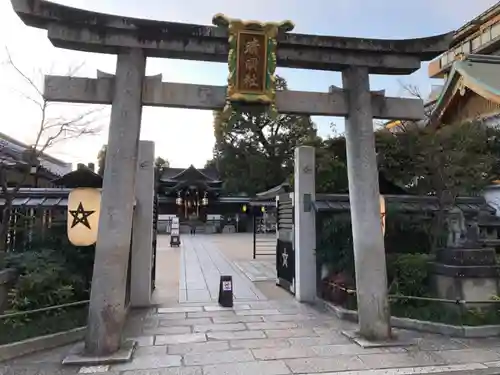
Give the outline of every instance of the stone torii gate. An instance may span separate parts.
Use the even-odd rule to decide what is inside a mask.
[[[120,336],[126,313],[124,306],[125,289],[132,221],[135,175],[142,105],[205,109],[221,109],[226,103],[226,87],[162,82],[159,76],[145,79],[146,57],[158,57],[228,63],[228,30],[218,27],[146,20],[102,14],[68,7],[40,0],[11,0],[14,10],[26,25],[47,30],[48,39],[57,47],[97,53],[117,54],[116,76],[99,75],[97,79],[50,76],[46,78],[45,94],[49,100],[112,104],[104,182],[86,342],[86,355],[105,356],[120,350]],[[339,116],[345,117],[349,184],[354,245],[360,333],[366,338],[384,340],[390,338],[390,330],[384,243],[380,224],[378,179],[372,118],[417,120],[423,118],[423,105],[420,100],[385,97],[383,92],[369,92],[369,74],[409,74],[420,68],[421,61],[431,59],[447,50],[452,34],[409,40],[380,40],[283,33],[277,36],[276,64],[282,67],[318,70],[342,71],[343,89],[335,88],[323,93],[288,91],[276,93],[276,108],[281,113]],[[307,290],[298,291],[298,298],[305,301],[315,298]],[[297,278],[315,274],[315,269],[300,270]]]

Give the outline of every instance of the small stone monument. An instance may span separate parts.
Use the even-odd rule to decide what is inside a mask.
[[[438,297],[453,300],[476,301],[486,301],[499,294],[500,267],[497,263],[495,249],[483,246],[480,241],[478,219],[479,211],[465,213],[456,206],[447,210],[446,222],[448,230],[447,243],[445,248],[438,250],[435,261],[432,265],[436,292]],[[482,303],[476,304],[467,304],[468,307],[487,307],[490,305]]]

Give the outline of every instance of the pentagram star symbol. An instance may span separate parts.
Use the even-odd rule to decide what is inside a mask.
[[[282,254],[282,266],[288,268],[288,258],[289,254],[287,252],[286,248],[285,248]]]
[[[81,223],[83,225],[89,229],[91,229],[88,219],[88,217],[94,213],[96,212],[94,211],[85,211],[82,202],[80,202],[77,208],[77,210],[71,210],[69,211],[73,219],[71,227],[72,228]]]

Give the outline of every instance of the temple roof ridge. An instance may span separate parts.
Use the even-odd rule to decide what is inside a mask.
[[[210,183],[217,183],[221,182],[218,176],[214,176],[209,174],[206,168],[196,168],[192,163],[189,167],[185,168],[165,168],[165,173],[170,171],[174,174],[169,175],[165,178],[161,178],[164,180],[178,180],[184,175],[190,171],[197,173],[204,178]]]
[[[500,56],[494,55],[474,54],[467,54],[469,55],[465,55],[465,57],[462,61],[478,62],[491,63],[500,63]]]

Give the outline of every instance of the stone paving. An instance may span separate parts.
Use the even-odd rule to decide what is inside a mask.
[[[340,332],[355,329],[355,324],[338,320],[325,310],[317,307],[300,304],[291,299],[276,301],[268,300],[236,301],[233,309],[220,308],[215,302],[181,303],[171,302],[162,306],[130,312],[124,336],[137,340],[138,346],[132,362],[108,366],[84,367],[64,367],[59,363],[71,347],[65,347],[20,358],[0,365],[0,375],[68,375],[90,373],[105,375],[276,375],[294,374],[387,375],[444,373],[457,374],[500,374],[500,338],[488,339],[455,339],[443,336],[404,331],[395,331],[403,338],[413,339],[416,345],[405,347],[377,348],[365,349],[350,341]],[[194,253],[201,254],[201,263],[223,264],[207,237],[185,240],[185,246],[195,247]]]
[[[194,236],[184,235],[182,240],[180,268],[179,299],[179,303],[194,302],[208,302],[217,301],[218,298],[220,275],[231,275],[233,280],[234,297],[236,301],[253,300],[251,301],[267,299],[240,270],[236,267],[218,250],[216,245],[210,239],[211,235],[198,235]]]
[[[258,260],[235,261],[234,264],[251,282],[261,281],[276,280],[276,264],[275,259]]]

